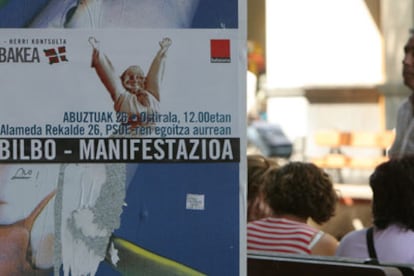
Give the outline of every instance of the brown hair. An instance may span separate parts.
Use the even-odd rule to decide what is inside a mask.
[[[275,214],[282,215],[293,215],[305,219],[312,218],[316,223],[320,224],[329,220],[334,215],[337,201],[337,195],[334,189],[332,181],[328,174],[314,164],[303,162],[291,162],[271,173],[271,179],[267,188],[267,201]]]
[[[278,162],[274,159],[267,158],[261,155],[247,155],[248,175],[248,191],[247,196],[248,200],[247,221],[251,221],[263,218],[271,215],[272,213],[270,208],[264,200],[265,196],[265,186],[268,179],[269,172],[278,168],[279,167]]]

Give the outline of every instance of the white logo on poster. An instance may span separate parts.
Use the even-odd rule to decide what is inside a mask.
[[[186,209],[195,210],[204,210],[205,208],[205,204],[204,195],[202,194],[187,194],[186,201]]]

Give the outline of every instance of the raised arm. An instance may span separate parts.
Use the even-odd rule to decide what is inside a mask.
[[[160,98],[160,87],[163,76],[165,65],[166,53],[172,42],[170,38],[164,38],[159,44],[160,48],[153,60],[148,72],[146,79],[146,90],[150,92],[159,102]]]
[[[92,62],[91,67],[94,67],[101,81],[104,85],[110,94],[113,101],[116,101],[120,93],[120,82],[119,77],[117,77],[114,69],[112,64],[106,55],[100,52],[98,41],[94,37],[90,37],[89,42],[93,48],[92,58]]]

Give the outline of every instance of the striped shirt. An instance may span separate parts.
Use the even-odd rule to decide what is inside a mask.
[[[254,221],[247,224],[247,249],[250,250],[299,254],[311,254],[312,247],[317,243],[324,233],[321,231],[306,224],[283,218],[268,217],[263,219]]]

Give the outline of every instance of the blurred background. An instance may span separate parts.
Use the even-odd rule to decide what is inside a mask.
[[[371,192],[368,185],[368,178],[375,166],[387,159],[386,151],[393,141],[397,109],[400,103],[410,92],[403,84],[401,74],[404,45],[409,37],[409,30],[413,27],[414,11],[414,0],[311,0],[248,0],[248,88],[247,97],[248,119],[248,153],[258,152],[278,159],[282,162],[297,160],[314,162],[331,173],[341,197],[341,203],[336,222],[326,227],[340,238],[344,232],[370,224],[370,206]]]

